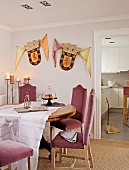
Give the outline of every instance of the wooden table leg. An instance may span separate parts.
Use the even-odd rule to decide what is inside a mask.
[[[123,123],[126,124],[127,120],[127,95],[124,95],[124,100],[123,107],[124,105],[123,112],[123,120],[124,118]]]

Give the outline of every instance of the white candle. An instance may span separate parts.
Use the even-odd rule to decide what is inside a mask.
[[[16,78],[17,83],[19,81],[21,80],[18,78]]]
[[[10,73],[8,71],[6,74],[6,79],[8,79],[9,81],[10,77]]]

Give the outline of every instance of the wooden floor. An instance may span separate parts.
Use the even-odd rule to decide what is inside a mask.
[[[91,139],[91,143],[103,145],[107,145],[117,147],[129,148],[129,141],[125,141],[110,139]]]

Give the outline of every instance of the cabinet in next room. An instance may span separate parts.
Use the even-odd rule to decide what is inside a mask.
[[[109,47],[105,47],[101,49],[101,72],[104,73],[113,73],[123,71],[128,71],[129,69],[129,47],[113,47],[115,48]]]
[[[127,71],[129,68],[129,47],[124,47],[120,48],[120,71]]]
[[[117,87],[119,88],[114,87],[113,89],[113,87],[109,90],[111,91],[110,98],[110,107],[113,108],[123,108],[123,88],[119,87],[121,88]]]
[[[107,104],[106,97],[109,101],[110,104],[110,88],[108,88],[104,90],[101,92],[101,115],[103,115],[108,109],[108,105]]]
[[[119,48],[103,48],[101,51],[101,72],[104,73],[118,72],[120,71],[119,66]]]

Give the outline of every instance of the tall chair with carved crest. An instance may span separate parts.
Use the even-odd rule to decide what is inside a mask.
[[[94,113],[95,94],[95,91],[96,90],[92,89],[89,96],[89,101],[88,106],[87,113],[85,117],[84,126],[84,132],[75,132],[77,136],[76,139],[76,141],[72,142],[69,141],[68,138],[63,137],[61,136],[61,132],[57,134],[53,140],[51,141],[52,153],[52,170],[61,169],[59,170],[66,169],[77,169],[79,170],[84,169],[91,170],[92,167],[93,169],[93,160],[91,151],[90,140],[90,136],[92,125]],[[68,158],[72,158],[71,164],[72,163],[69,167],[59,166],[61,167],[54,166],[56,165],[55,161],[56,149],[58,149],[60,150],[59,155],[60,153],[60,162],[62,161],[63,163],[62,157]],[[76,159],[80,159],[86,161],[86,163],[87,167],[85,168],[77,168],[74,166],[76,162]],[[78,150],[77,154],[81,148],[81,150],[84,150],[84,157],[82,157],[78,155],[73,155],[69,154],[69,150],[71,149],[76,149]],[[62,154],[61,150],[63,149],[61,148],[69,148],[68,153],[67,155]],[[64,132],[67,133],[69,132]],[[69,139],[71,139],[70,137]],[[59,164],[61,165],[61,163]]]
[[[32,86],[31,84],[26,84],[22,86],[19,86],[19,103],[23,103],[26,95],[30,95],[29,96],[30,101],[36,101],[36,86]]]

